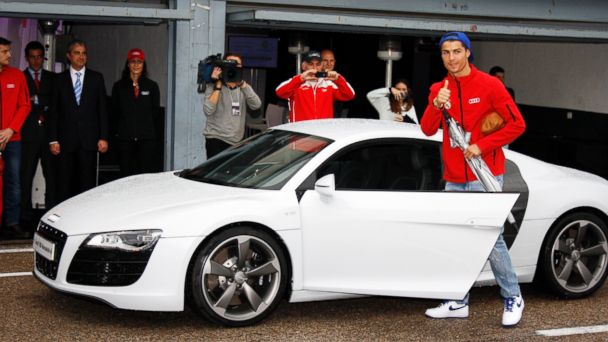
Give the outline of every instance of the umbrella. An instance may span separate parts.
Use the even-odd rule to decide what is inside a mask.
[[[502,187],[496,179],[483,159],[479,156],[470,159],[464,158],[478,180],[480,181],[486,192],[502,192]],[[458,147],[463,151],[467,149],[469,145],[469,141],[470,137],[456,121],[450,116],[445,108],[442,112],[447,125],[452,147]],[[509,213],[507,220],[511,224],[517,228],[515,219],[512,213]]]

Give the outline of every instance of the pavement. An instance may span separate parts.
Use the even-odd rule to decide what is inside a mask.
[[[523,319],[518,327],[507,329],[501,327],[502,304],[497,287],[474,288],[471,293],[471,309],[469,319],[435,320],[424,316],[425,309],[438,303],[433,300],[381,297],[291,304],[283,301],[276,311],[258,325],[244,328],[225,328],[209,323],[191,311],[167,313],[120,310],[99,303],[65,295],[48,288],[31,276],[33,257],[30,240],[0,242],[0,287],[2,294],[0,309],[0,337],[6,341],[63,340],[154,341],[163,340],[268,341],[468,341],[608,341],[608,332],[578,334],[559,337],[539,336],[539,330],[573,327],[608,327],[608,289],[605,285],[591,297],[578,300],[561,300],[529,284],[521,286],[526,305]]]

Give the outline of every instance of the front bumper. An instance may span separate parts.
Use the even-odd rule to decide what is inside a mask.
[[[204,237],[160,238],[156,245],[143,274],[134,284],[126,286],[93,286],[72,284],[67,281],[68,270],[80,245],[86,239],[87,235],[66,236],[61,254],[57,256],[55,279],[45,269],[39,270],[37,266],[34,267],[34,274],[42,283],[58,291],[93,298],[115,307],[123,309],[149,311],[182,311],[184,307],[184,296],[186,276],[190,259]],[[42,256],[36,254],[35,259],[41,260]]]

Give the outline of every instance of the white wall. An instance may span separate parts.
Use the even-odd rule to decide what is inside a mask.
[[[608,114],[608,68],[605,63],[608,58],[608,44],[541,43],[533,42],[520,43],[506,42],[472,42],[475,57],[474,64],[480,69],[487,72],[493,65],[499,65],[506,70],[506,84],[514,89],[517,103],[539,106],[580,110]]]

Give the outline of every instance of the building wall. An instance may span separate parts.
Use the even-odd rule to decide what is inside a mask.
[[[608,107],[605,100],[608,95],[608,69],[605,65],[605,60],[608,55],[608,44],[573,43],[505,42],[473,42],[473,50],[475,54],[475,63],[481,70],[488,71],[494,65],[501,65],[506,70],[506,84],[515,90],[517,103],[545,107],[564,108],[608,114]]]

